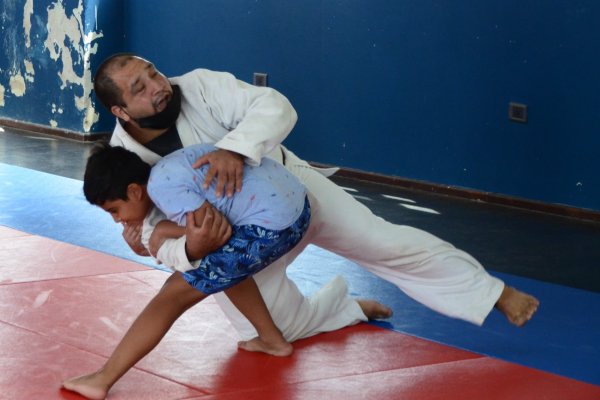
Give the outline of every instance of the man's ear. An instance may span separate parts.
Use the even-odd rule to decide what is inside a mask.
[[[143,198],[144,194],[144,191],[143,186],[137,183],[132,183],[128,185],[127,190],[127,196],[129,200],[134,200],[139,201]]]
[[[117,117],[125,121],[129,122],[130,118],[129,114],[120,106],[114,105],[111,108],[111,113]]]

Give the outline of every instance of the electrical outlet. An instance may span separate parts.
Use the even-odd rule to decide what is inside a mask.
[[[511,102],[510,101],[509,106],[508,116],[510,120],[522,123],[526,123],[528,119],[527,105],[519,103]]]
[[[268,86],[267,77],[268,79],[268,74],[266,73],[257,73],[256,71],[253,75],[253,84],[256,86],[261,86],[265,87]]]

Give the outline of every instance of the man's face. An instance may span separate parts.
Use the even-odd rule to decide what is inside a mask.
[[[126,115],[119,115],[112,111],[118,116],[126,120],[149,117],[163,110],[172,97],[172,89],[170,84],[166,77],[154,68],[154,65],[143,59],[136,57],[128,62],[125,66],[111,74],[112,79],[122,92],[125,107],[116,107],[124,112]]]

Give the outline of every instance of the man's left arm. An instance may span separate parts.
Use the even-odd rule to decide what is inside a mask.
[[[293,128],[297,120],[297,113],[287,98],[276,90],[266,87],[258,87],[239,80],[229,73],[204,70],[195,70],[192,79],[198,79],[200,93],[191,92],[202,98],[208,107],[213,118],[230,132],[216,142],[215,147],[242,155],[250,165],[259,165],[263,157],[267,155],[280,145]]]
[[[219,149],[202,157],[194,165],[195,169],[206,164],[210,164],[204,183],[205,189],[216,178],[216,196],[225,194],[229,197],[241,190],[242,185],[244,161],[251,165],[259,165],[262,158],[276,149],[291,131],[297,120],[296,112],[286,97],[272,88],[254,86],[239,80],[229,73],[198,69],[173,80],[182,87],[186,100],[191,104],[207,110],[210,115],[227,133],[214,144]]]

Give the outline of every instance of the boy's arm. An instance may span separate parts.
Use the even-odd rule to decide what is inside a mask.
[[[150,236],[148,249],[153,256],[157,258],[158,251],[167,239],[177,239],[185,235],[185,228],[179,226],[173,222],[168,220],[162,220],[155,226]],[[163,259],[160,261],[164,263]]]

